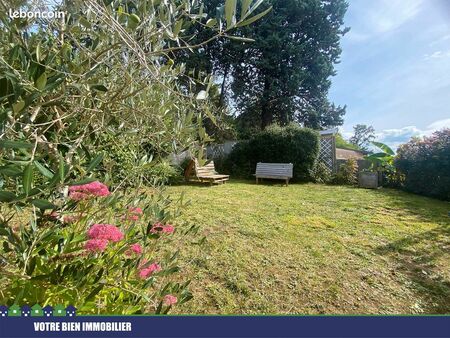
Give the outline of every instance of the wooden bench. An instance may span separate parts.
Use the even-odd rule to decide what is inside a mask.
[[[281,179],[285,180],[287,186],[290,180],[293,176],[293,163],[265,163],[259,162],[256,167],[256,171],[255,175],[256,179],[256,184],[258,184],[259,180],[264,178],[275,179]]]
[[[215,169],[214,162],[212,161],[208,163],[204,166],[200,166],[197,159],[193,159],[186,168],[185,173],[185,177],[186,181],[193,181],[205,183],[209,183],[210,185],[215,184],[224,183],[229,180],[229,175],[218,174]]]

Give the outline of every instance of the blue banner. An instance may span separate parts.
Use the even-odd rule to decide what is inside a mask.
[[[0,318],[0,337],[176,337],[450,337],[450,316],[298,316],[114,316],[36,317],[16,317],[12,316]]]

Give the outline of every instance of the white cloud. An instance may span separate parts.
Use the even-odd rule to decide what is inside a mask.
[[[386,129],[380,132],[376,133],[376,140],[380,142],[385,143],[391,147],[391,148],[395,149],[401,144],[406,142],[413,137],[421,137],[429,134],[428,132],[420,129],[415,126],[405,126],[407,127],[392,129]]]
[[[339,131],[343,137],[343,138],[348,140],[349,139],[353,136],[353,132],[344,130],[343,128],[339,128]]]
[[[450,34],[446,35],[445,35],[430,43],[429,46],[432,47],[436,45],[440,44],[448,40],[450,40]]]
[[[377,1],[379,6],[379,10],[374,10],[369,18],[371,18],[372,24],[377,33],[382,33],[396,29],[416,16],[420,10],[423,0],[411,0],[407,1],[401,0],[383,0],[381,1]]]
[[[427,126],[427,129],[432,130],[439,130],[445,128],[450,128],[450,118],[446,119],[444,119],[436,121]]]
[[[385,129],[375,134],[377,141],[384,143],[394,149],[397,149],[399,145],[407,142],[413,137],[419,137],[430,136],[434,131],[441,130],[444,128],[450,128],[450,118],[446,119],[438,120],[428,125],[425,129],[421,129],[415,126],[407,126],[400,128]],[[349,139],[353,134],[351,131],[347,131],[341,128],[340,132],[345,139]]]
[[[450,50],[446,51],[436,51],[431,54],[425,54],[424,57],[427,60],[434,59],[438,59],[450,57]]]
[[[359,0],[362,2],[355,1],[355,16],[361,18],[353,31],[351,30],[348,34],[349,41],[356,42],[366,41],[371,36],[390,32],[400,27],[414,18],[420,11],[424,0],[411,0],[407,1],[403,0],[379,0],[370,2],[366,0]],[[350,11],[352,8],[352,1],[350,4]]]
[[[434,131],[443,129],[444,128],[450,128],[450,119],[444,119],[433,122],[425,128],[427,129],[421,129],[414,126],[407,126],[402,128],[392,129],[386,129],[376,134],[377,140],[381,142],[385,143],[395,149],[401,144],[406,142],[413,137],[420,137],[427,136],[431,135]]]

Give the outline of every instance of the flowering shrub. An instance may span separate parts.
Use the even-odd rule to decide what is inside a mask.
[[[88,231],[87,236],[92,240],[105,240],[113,242],[117,242],[123,239],[124,237],[123,233],[119,230],[116,226],[107,224],[94,224]]]
[[[145,264],[144,265],[140,267],[139,273],[139,277],[142,279],[146,279],[154,273],[161,271],[161,268],[159,264],[157,263],[153,263],[149,265]]]
[[[170,234],[174,232],[174,228],[172,225],[168,224],[165,225],[159,222],[157,222],[151,227],[150,232],[154,234],[163,233]]]
[[[141,245],[139,243],[135,243],[130,246],[129,251],[128,249],[125,253],[129,256],[133,254],[133,253],[137,255],[143,254],[142,253],[143,251]]]
[[[107,186],[97,181],[92,182],[87,184],[71,186],[69,189],[69,197],[74,200],[77,201],[90,198],[90,197],[94,197],[98,196],[99,197],[108,196],[110,193]]]
[[[189,235],[180,224],[172,225],[178,211],[156,188],[150,193],[111,193],[107,185],[91,178],[97,175],[114,184],[117,190],[130,187],[140,188],[143,184],[160,185],[170,178],[172,169],[163,161],[167,155],[180,149],[202,152],[202,144],[210,140],[201,122],[205,115],[211,115],[207,89],[199,93],[180,87],[180,78],[187,76],[184,65],[164,65],[171,48],[190,50],[184,26],[207,23],[208,18],[202,14],[204,5],[186,0],[155,1],[151,6],[125,6],[119,1],[96,1],[74,0],[61,3],[60,9],[67,13],[67,20],[13,20],[0,11],[0,207],[0,286],[0,304],[27,303],[75,305],[81,313],[165,313],[176,302],[163,300],[170,293],[180,305],[191,297],[187,289],[188,282],[179,284],[171,276],[178,271],[175,261],[177,242]],[[226,15],[211,26],[214,36],[204,42],[223,36],[238,25],[243,27],[261,17],[255,11],[262,2],[253,0],[245,12],[236,18],[237,11],[229,6],[225,8]],[[212,83],[209,77],[199,76],[195,80],[202,84]],[[171,33],[159,27],[175,27]]]
[[[94,252],[96,251],[101,252],[105,250],[107,245],[108,245],[108,240],[104,239],[91,239],[86,242],[85,247],[86,250]]]
[[[177,297],[174,296],[169,294],[164,297],[164,304],[170,306],[177,303]]]
[[[134,221],[137,221],[142,213],[143,213],[141,208],[135,207],[130,207],[128,210],[128,211],[129,216],[124,218],[130,220]]]
[[[15,303],[70,304],[78,308],[80,313],[166,313],[172,306],[186,302],[192,297],[187,287],[190,282],[180,283],[175,281],[175,275],[179,270],[176,264],[176,243],[195,232],[195,227],[185,230],[183,224],[176,227],[168,222],[180,211],[171,207],[171,201],[156,189],[149,195],[144,193],[131,196],[118,193],[110,193],[108,187],[102,183],[96,181],[69,186],[67,196],[53,200],[54,209],[35,211],[36,220],[26,227],[1,222],[0,233],[6,253],[2,260],[2,290],[0,303],[11,304]]]

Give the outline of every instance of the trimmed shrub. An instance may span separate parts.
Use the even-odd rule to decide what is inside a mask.
[[[164,161],[154,165],[150,167],[147,173],[147,179],[150,183],[157,184],[161,184],[176,183],[182,181],[182,175],[180,174],[180,170],[170,164],[170,163]]]
[[[316,183],[326,184],[327,183],[331,182],[333,176],[331,171],[324,162],[318,161],[317,161],[314,166],[312,170],[310,172],[311,180]]]
[[[401,145],[398,150],[396,158],[394,162],[397,169],[405,177],[402,185],[405,190],[415,193],[447,200],[450,200],[450,129],[443,129],[445,130],[435,132],[431,137],[425,137],[424,139],[416,138],[411,139],[408,143]]]
[[[356,159],[352,158],[345,160],[345,163],[341,164],[339,168],[339,170],[335,177],[334,182],[337,184],[354,185],[357,183],[358,165]]]
[[[251,177],[255,172],[257,162],[278,163],[293,163],[294,167],[293,179],[304,181],[310,179],[310,172],[313,167],[319,151],[319,135],[313,130],[306,128],[302,128],[294,124],[285,127],[281,127],[274,125],[259,133],[249,140],[241,142],[234,146],[233,150],[228,157],[225,164],[226,172],[239,177]]]

